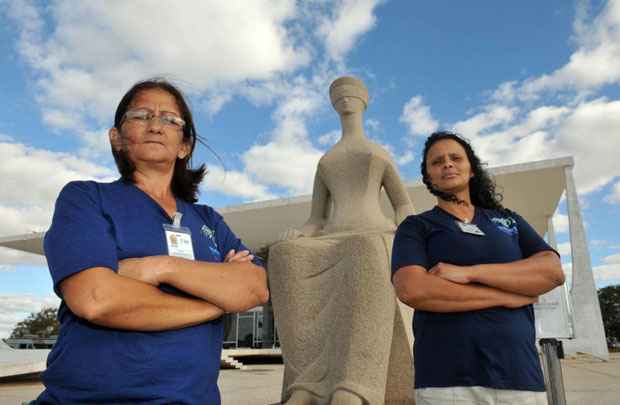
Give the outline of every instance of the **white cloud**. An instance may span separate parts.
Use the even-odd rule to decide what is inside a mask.
[[[613,0],[607,2],[602,10],[594,19],[589,21],[583,6],[578,4],[575,25],[575,40],[577,48],[565,65],[551,73],[529,78],[518,84],[511,82],[502,84],[495,92],[496,99],[509,100],[516,97],[522,100],[533,100],[538,98],[545,92],[571,91],[584,92],[595,90],[605,85],[614,84],[620,82],[620,72],[618,68],[620,61],[620,2]]]
[[[267,143],[254,145],[242,155],[242,160],[249,176],[256,179],[262,184],[285,188],[292,194],[307,193],[311,192],[317,163],[323,153],[311,144],[306,126],[306,120],[318,111],[325,105],[326,96],[323,90],[327,88],[325,76],[316,76],[309,80],[300,77],[296,78],[282,94],[280,102],[273,114],[273,118],[276,125],[270,135],[270,139]]]
[[[575,41],[577,48],[563,67],[553,72],[521,81],[508,81],[499,85],[492,94],[489,104],[482,106],[477,114],[454,124],[454,129],[469,138],[482,159],[492,165],[516,163],[572,155],[575,161],[574,174],[579,194],[583,195],[600,189],[620,175],[620,168],[614,155],[620,146],[620,101],[597,97],[595,92],[604,85],[620,83],[620,21],[620,1],[609,1],[598,16],[592,20],[587,13],[587,8],[579,2],[575,24]],[[606,200],[616,201],[616,189]],[[557,100],[558,104],[553,105],[552,100]]]
[[[6,142],[0,142],[0,177],[3,183],[3,191],[0,195],[0,218],[3,218],[0,236],[10,236],[46,230],[50,223],[55,200],[62,187],[68,182],[73,180],[88,179],[111,180],[114,176],[113,172],[109,169],[64,153],[60,153],[29,147],[18,143]],[[6,265],[21,264],[42,264],[42,259],[23,253],[8,249],[0,249],[0,262]]]
[[[517,112],[516,108],[507,107],[502,105],[496,105],[492,104],[484,107],[483,111],[465,120],[460,121],[454,124],[453,127],[456,132],[466,137],[472,138],[483,132],[493,128],[501,124],[505,124],[511,122],[514,118]]]
[[[497,89],[492,93],[491,99],[500,103],[506,104],[511,102],[516,98],[515,89],[516,81],[508,81],[510,82],[505,82],[499,85]]]
[[[97,161],[101,164],[106,164],[110,166],[114,166],[114,161],[111,149],[107,128],[100,128],[102,129],[90,131],[88,130],[83,130],[79,132],[79,136],[83,143],[82,147],[79,151],[79,155],[84,158]]]
[[[615,249],[620,249],[620,244],[606,240],[592,240],[590,243],[591,246],[598,247],[603,247]]]
[[[243,156],[243,160],[249,173],[263,183],[274,186],[284,187],[292,194],[310,193],[312,189],[314,174],[319,160],[323,153],[304,140],[305,134],[301,143],[286,137],[277,139],[266,144],[252,146]],[[301,124],[296,122],[295,126]]]
[[[75,3],[68,0],[59,0],[43,7],[35,2],[9,2],[9,15],[21,34],[17,49],[24,62],[30,67],[45,123],[52,127],[72,130],[84,143],[79,155],[91,158],[110,157],[107,141],[102,135],[121,95],[135,81],[156,75],[164,75],[197,99],[208,115],[214,115],[235,96],[240,96],[259,106],[276,104],[273,116],[275,126],[266,139],[239,153],[245,170],[228,174],[245,184],[242,196],[253,199],[271,196],[268,187],[283,187],[291,193],[311,191],[313,174],[321,152],[312,146],[305,122],[328,104],[326,89],[330,79],[347,70],[343,58],[363,34],[375,26],[374,10],[381,1],[371,0],[303,3],[292,0],[273,0],[213,2],[192,1],[179,8],[171,4],[155,7],[145,0],[105,3]],[[312,58],[320,59],[309,71],[298,75],[297,70],[308,65]],[[218,191],[240,196],[239,192],[222,183]],[[136,24],[135,15],[147,24]]]
[[[245,173],[237,171],[226,171],[222,168],[218,166],[208,166],[208,173],[203,182],[201,189],[206,192],[214,191],[222,193],[227,195],[241,197],[246,200],[254,201],[272,199],[277,197],[268,191],[267,187],[254,181]]]
[[[374,27],[377,19],[373,13],[375,8],[383,1],[379,0],[337,0],[330,16],[324,19],[317,29],[317,34],[324,42],[328,53],[331,58],[335,60],[341,60],[352,48],[362,35]]]
[[[50,224],[52,215],[54,202],[58,192],[48,201],[30,202],[25,202],[22,207],[17,207],[7,206],[7,201],[0,201],[0,214],[3,219],[3,225],[0,233],[0,237],[12,236],[31,233],[32,232],[41,232],[46,230]],[[7,258],[0,256],[0,262],[5,262]]]
[[[63,111],[59,110],[44,110],[43,113],[43,121],[50,126],[55,128],[62,129],[79,129],[83,126],[77,117]]]
[[[601,287],[607,285],[616,284],[620,284],[620,263],[616,263],[612,264],[607,264],[593,267],[593,271],[597,287]]]
[[[594,275],[598,286],[614,284],[620,284],[620,252],[607,256],[602,259],[602,265],[596,266],[593,269]]]
[[[327,146],[331,146],[338,142],[341,136],[341,131],[337,130],[333,130],[318,137],[318,142],[320,145]]]
[[[605,201],[611,204],[619,204],[620,202],[620,181],[619,181],[615,183],[612,188],[611,193],[604,198]]]
[[[527,117],[523,123],[523,124],[514,129],[517,137],[526,135],[532,132],[544,130],[552,127],[562,122],[571,111],[569,108],[560,106],[550,106],[544,105],[529,111]]]
[[[97,178],[102,179],[108,179],[115,175],[111,170],[86,160],[80,159],[67,153],[60,153],[29,147],[18,143],[0,142],[0,177],[3,183],[3,191],[0,197],[0,206],[17,210],[25,206],[35,206],[49,208],[60,190],[66,183],[72,180]],[[6,234],[4,225],[1,234]],[[9,219],[5,215],[4,220]]]
[[[213,116],[219,112],[227,103],[231,101],[233,97],[231,93],[225,92],[220,93],[215,93],[209,96],[206,102],[207,110],[209,116]]]
[[[617,164],[614,151],[620,149],[620,136],[616,136],[620,131],[620,101],[610,101],[604,98],[599,98],[594,100],[582,101],[573,106],[542,106],[536,107],[519,115],[516,107],[491,105],[485,107],[485,111],[470,118],[455,124],[455,129],[470,140],[481,159],[493,166],[568,156],[573,156],[575,161],[574,174],[579,194],[588,193],[598,190],[620,175],[620,166]]]
[[[415,159],[413,152],[414,151],[408,150],[403,154],[403,155],[398,157],[397,160],[398,165],[402,166],[407,164],[411,162]]]
[[[438,121],[433,118],[429,106],[425,105],[422,97],[418,95],[411,98],[405,105],[399,120],[407,125],[408,130],[411,135],[427,136],[438,128]]]
[[[620,101],[609,101],[603,98],[599,98],[591,101],[580,103],[557,129],[556,142],[548,144],[548,148],[556,147],[559,154],[565,155],[569,154],[575,157],[575,166],[574,173],[579,192],[586,193],[600,189],[615,177],[620,175],[620,165],[617,164],[615,151],[620,150]],[[554,152],[548,151],[549,156]]]
[[[369,130],[375,132],[379,132],[381,129],[381,122],[375,119],[367,119],[366,121],[366,125]]]
[[[607,256],[602,259],[603,263],[608,264],[620,264],[620,253],[616,253],[609,256]]]
[[[597,288],[601,288],[608,285],[620,284],[620,253],[604,257],[602,261],[603,264],[597,266],[593,266],[592,270]],[[566,283],[570,288],[572,285],[572,263],[563,263],[562,266],[566,275]]]
[[[73,126],[87,118],[95,118],[100,123],[111,116],[116,102],[127,88],[135,81],[156,75],[164,74],[170,77],[182,77],[186,88],[190,93],[201,92],[221,83],[268,79],[276,74],[290,72],[310,61],[306,45],[300,44],[298,36],[288,28],[288,23],[299,16],[294,0],[274,0],[211,2],[194,1],[184,3],[184,7],[178,7],[171,3],[160,4],[156,7],[146,0],[100,3],[60,0],[43,7],[36,7],[33,2],[15,1],[9,3],[9,14],[22,32],[18,47],[21,55],[36,73],[36,85],[40,92],[39,100],[48,112],[45,116],[48,123],[62,127]],[[136,15],[141,21],[149,23],[136,24]]]
[[[569,220],[568,215],[561,214],[557,212],[556,213],[553,217],[552,222],[553,220],[553,227],[556,234],[567,232],[569,229]]]
[[[570,242],[566,242],[562,243],[559,243],[557,247],[558,251],[559,254],[560,252],[560,255],[566,257],[570,257],[571,253],[571,246]]]
[[[45,307],[49,307],[56,308],[60,305],[60,301],[57,297],[53,295],[42,297],[30,295],[14,295],[0,294],[0,338],[8,338],[13,329],[17,323],[27,318],[32,313],[36,313]]]

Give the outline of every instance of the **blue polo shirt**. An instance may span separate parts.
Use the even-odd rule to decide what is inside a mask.
[[[112,329],[96,325],[74,315],[63,300],[58,315],[61,326],[58,340],[48,357],[47,368],[42,377],[46,388],[36,403],[71,404],[77,403],[126,404],[220,404],[220,397],[217,385],[223,336],[222,318],[191,327],[161,332],[137,332]],[[112,183],[72,182],[65,186],[58,197],[51,227],[44,237],[44,249],[56,292],[61,297],[58,284],[66,278],[83,270],[94,267],[105,267],[117,272],[119,259],[168,254],[163,225],[172,223],[171,219],[157,203],[133,184],[119,180]],[[208,206],[188,203],[177,198],[177,211],[183,214],[181,225],[191,230],[194,254],[197,261],[220,262],[230,249],[241,250],[246,249],[225,223],[220,215]],[[161,289],[172,294],[187,295],[173,287],[162,285]]]
[[[413,328],[415,340],[414,344],[415,388],[462,386],[480,386],[498,389],[545,391],[542,373],[535,343],[535,326],[533,306],[529,305],[516,309],[498,307],[481,310],[452,313],[440,313],[416,310],[414,314]],[[392,256],[392,275],[401,268],[410,265],[417,265],[429,270],[440,261],[461,266],[511,262],[525,258],[542,251],[553,250],[522,217],[513,212],[507,213],[477,207],[472,222],[486,235],[482,236],[462,232],[456,222],[457,218],[437,206],[431,210],[418,215],[409,216],[398,228],[395,237]]]

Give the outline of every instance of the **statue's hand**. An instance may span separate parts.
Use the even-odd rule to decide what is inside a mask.
[[[279,234],[279,238],[278,236],[279,241],[292,240],[297,239],[305,235],[300,231],[300,230],[292,228],[291,228]]]
[[[395,210],[396,218],[396,225],[398,226],[405,219],[409,216],[414,214],[415,212],[412,204],[408,203],[395,208],[397,209]]]

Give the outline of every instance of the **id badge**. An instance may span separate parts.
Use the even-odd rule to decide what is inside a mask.
[[[485,235],[483,231],[478,228],[477,225],[469,223],[465,223],[460,221],[455,221],[459,227],[462,232],[474,235],[483,236]]]
[[[182,214],[177,212],[174,217],[173,224],[163,224],[168,251],[168,255],[187,259],[191,260],[195,260],[191,235],[191,232],[189,228],[180,226],[180,221]]]

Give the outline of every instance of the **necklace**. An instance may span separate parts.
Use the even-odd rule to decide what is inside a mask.
[[[462,216],[461,214],[458,215],[442,208],[440,209],[445,212],[459,221],[465,224],[470,224],[473,220],[475,216],[475,207],[472,208],[474,208],[470,218]]]
[[[475,216],[475,207],[471,215],[471,218],[470,218],[464,217],[466,218],[461,219],[463,223],[468,224],[472,222]]]

